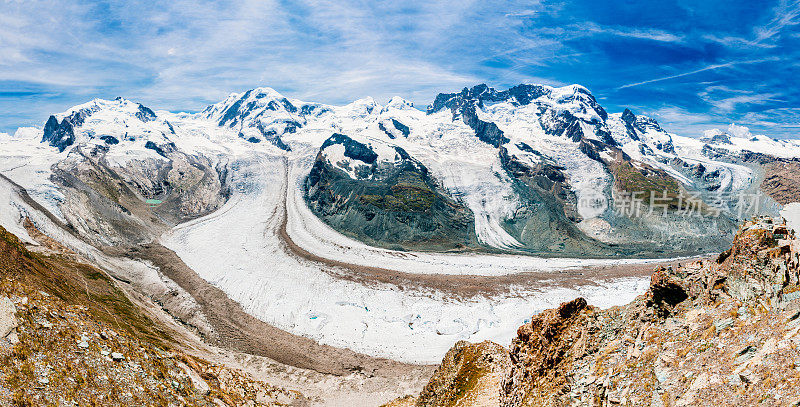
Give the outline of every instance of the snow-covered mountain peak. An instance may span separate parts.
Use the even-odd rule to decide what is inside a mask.
[[[714,149],[717,153],[724,152],[739,154],[756,153],[787,158],[800,156],[800,141],[796,140],[783,140],[773,139],[763,135],[753,135],[750,131],[748,127],[731,123],[725,131],[717,128],[705,130],[699,141],[705,144],[704,149]]]
[[[141,104],[121,97],[111,100],[97,98],[85,103],[74,106],[61,113],[52,115],[59,121],[69,117],[77,118],[79,116],[86,118],[97,113],[102,114],[106,119],[116,115],[121,120],[132,117],[144,122],[155,120],[157,116],[151,109]]]
[[[386,105],[386,109],[398,109],[403,110],[414,109],[414,106],[412,102],[406,100],[399,96],[393,96]]]
[[[615,113],[608,116],[607,124],[613,138],[629,156],[640,159],[644,156],[674,154],[674,147],[672,135],[661,128],[656,120],[647,116],[635,114],[627,108],[621,113]]]
[[[342,107],[345,109],[354,111],[371,113],[375,108],[379,106],[377,102],[372,97],[368,96],[363,98],[358,99]]]
[[[221,102],[209,106],[200,113],[201,117],[212,120],[220,126],[227,126],[233,128],[240,128],[244,126],[254,126],[262,117],[291,119],[298,111],[298,107],[302,102],[290,100],[271,88],[265,87],[259,87],[240,94],[234,93]]]
[[[537,99],[536,103],[544,107],[548,107],[562,114],[566,113],[580,119],[585,122],[595,124],[603,123],[607,118],[608,114],[599,104],[587,88],[579,85],[570,85],[558,88],[541,87],[549,91]]]
[[[284,98],[284,95],[274,89],[270,87],[258,87],[251,90],[252,95],[256,98],[265,98],[280,99]]]
[[[584,86],[577,84],[573,84],[560,87],[554,87],[544,86],[552,91],[550,93],[552,98],[557,101],[569,101],[578,98],[595,101],[595,99],[591,92]]]
[[[585,87],[574,85],[558,88],[543,85],[523,84],[501,91],[482,84],[469,88],[465,88],[459,93],[439,94],[426,112],[431,114],[447,110],[451,111],[454,119],[460,118],[475,131],[480,140],[496,146],[506,143],[509,139],[503,135],[493,122],[480,119],[481,113],[489,110],[502,111],[504,116],[512,116],[530,123],[539,122],[541,130],[550,135],[563,136],[576,142],[586,139],[613,144],[613,140],[609,138],[605,122],[607,114]]]
[[[571,111],[580,111],[584,112],[595,111],[596,115],[604,119],[606,115],[605,111],[597,103],[595,98],[585,87],[578,85],[573,85],[557,88],[545,85],[529,84],[521,84],[503,91],[499,91],[484,84],[480,84],[470,88],[464,88],[460,93],[440,93],[428,108],[428,114],[438,112],[445,108],[455,110],[468,104],[477,104],[479,108],[487,105],[506,102],[516,106],[528,105],[533,102],[553,106],[560,105],[561,108]],[[574,108],[569,105],[576,105]]]
[[[155,137],[161,142],[166,139],[166,134],[175,132],[172,126],[164,120],[159,120],[155,112],[142,104],[119,97],[113,100],[95,99],[89,102],[75,106],[62,113],[50,116],[42,131],[42,142],[46,142],[62,151],[77,142],[83,143],[96,142],[103,143],[110,146],[124,142]]]
[[[205,110],[210,110],[213,106],[222,105],[228,106],[238,100],[250,98],[251,96],[256,99],[268,98],[273,99],[281,99],[285,97],[274,89],[270,87],[255,87],[257,88],[250,89],[243,92],[232,92],[223,100],[213,105],[208,106]]]

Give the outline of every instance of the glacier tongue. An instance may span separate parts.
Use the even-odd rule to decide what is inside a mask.
[[[591,237],[610,238],[613,178],[604,162],[620,159],[609,151],[628,155],[634,163],[662,170],[687,188],[699,188],[704,180],[688,173],[703,166],[725,192],[740,192],[757,188],[758,170],[711,155],[778,150],[785,156],[800,156],[799,144],[752,136],[737,128],[706,141],[674,136],[661,129],[654,120],[628,113],[608,115],[585,88],[576,85],[562,88],[522,85],[500,93],[484,85],[439,97],[427,114],[398,97],[383,107],[369,97],[341,107],[292,100],[267,87],[233,95],[198,114],[157,112],[127,100],[93,101],[55,116],[58,123],[78,112],[86,112],[74,124],[75,145],[65,147],[62,153],[38,141],[45,135],[42,129],[19,130],[18,136],[0,136],[0,171],[27,189],[36,200],[57,215],[63,196],[51,179],[51,167],[81,149],[100,156],[115,170],[147,161],[170,162],[168,150],[207,160],[226,180],[232,194],[224,206],[210,214],[179,225],[160,237],[164,245],[175,251],[198,274],[227,293],[249,313],[280,328],[330,344],[373,355],[413,362],[437,362],[456,339],[509,341],[518,326],[533,313],[581,295],[597,306],[624,304],[647,287],[646,278],[617,278],[566,287],[558,283],[560,274],[581,273],[584,268],[650,263],[654,260],[552,258],[478,253],[441,253],[393,250],[373,247],[342,234],[315,216],[305,201],[304,181],[319,153],[333,163],[359,164],[338,145],[325,152],[319,148],[336,132],[364,145],[382,162],[399,161],[400,149],[423,164],[442,189],[474,214],[475,238],[488,247],[515,250],[524,245],[507,226],[525,206],[518,185],[501,159],[500,150],[531,166],[552,165],[577,200],[578,227]],[[456,295],[434,284],[401,286],[376,279],[363,284],[347,270],[376,269],[413,281],[415,273],[433,281],[461,276],[507,278],[538,273],[544,282],[536,288],[513,284],[486,295]],[[8,205],[1,222],[18,226],[17,210]],[[619,150],[585,151],[608,143]],[[685,228],[690,236],[702,229]],[[493,137],[479,137],[481,128]],[[355,172],[346,172],[351,179],[359,178]]]
[[[519,288],[506,294],[458,299],[433,289],[398,289],[392,285],[377,283],[365,285],[331,275],[326,266],[300,257],[287,250],[279,232],[285,215],[288,235],[304,249],[328,259],[367,265],[381,264],[387,267],[427,273],[472,273],[556,270],[596,263],[612,264],[612,260],[596,261],[541,259],[523,256],[477,255],[443,255],[431,253],[397,252],[370,247],[342,236],[322,223],[309,212],[303,201],[300,183],[305,166],[288,165],[283,157],[255,152],[238,157],[235,165],[239,170],[229,179],[235,192],[227,204],[217,212],[176,227],[161,238],[163,244],[177,253],[190,267],[242,305],[247,312],[282,329],[312,338],[324,344],[345,347],[371,355],[418,363],[436,362],[459,338],[474,341],[489,339],[505,344],[512,338],[518,325],[535,312],[580,295],[601,306],[610,306],[627,302],[646,288],[647,279],[624,279],[571,288],[556,288],[545,291]],[[220,244],[220,236],[225,236],[225,245]]]

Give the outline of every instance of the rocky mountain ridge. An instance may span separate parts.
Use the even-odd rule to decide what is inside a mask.
[[[368,98],[341,107],[295,101],[265,87],[234,95],[198,114],[159,112],[123,99],[90,102],[53,117],[42,129],[22,129],[13,137],[3,137],[0,162],[3,203],[0,222],[23,237],[26,217],[74,250],[106,265],[114,276],[201,336],[298,367],[318,369],[318,373],[351,372],[366,384],[379,374],[384,381],[406,380],[401,372],[428,372],[427,367],[398,365],[434,361],[457,339],[508,338],[531,310],[545,309],[580,294],[599,304],[620,304],[646,288],[633,260],[593,259],[597,257],[657,257],[710,251],[727,246],[739,219],[762,210],[738,211],[737,198],[767,191],[765,213],[794,201],[792,143],[734,136],[703,141],[670,135],[655,121],[628,111],[609,115],[585,88],[524,85],[500,92],[483,85],[440,96],[425,113],[398,97],[383,106]],[[465,382],[473,399],[493,404],[507,397],[496,391],[518,361],[490,342],[475,348],[460,342],[460,351],[449,355],[448,370],[419,399],[455,401]],[[575,314],[605,315],[599,309],[574,303]],[[620,273],[602,264],[634,265]],[[382,392],[385,401],[401,393],[397,388]],[[591,330],[619,319],[604,316]],[[781,146],[785,156],[770,155],[772,147]],[[670,284],[664,298],[681,291]],[[616,401],[625,389],[608,390]],[[681,389],[662,385],[671,395]],[[590,390],[575,390],[578,400]]]
[[[298,392],[285,389],[255,379],[243,371],[210,362],[180,334],[136,304],[101,270],[87,263],[75,253],[38,231],[28,220],[27,229],[43,243],[31,251],[15,236],[0,227],[0,369],[0,404],[12,406],[65,405],[97,405],[120,406],[143,405],[226,406],[269,406],[306,404],[308,400]]]
[[[688,263],[675,269],[659,269],[652,276],[649,290],[629,305],[602,310],[589,306],[581,297],[534,316],[522,326],[508,349],[489,343],[474,344],[458,343],[447,355],[429,383],[419,396],[401,399],[389,405],[444,406],[541,406],[564,405],[618,406],[759,405],[763,404],[793,406],[800,402],[800,352],[800,241],[786,225],[770,218],[761,218],[745,223],[738,232],[731,248],[712,259]],[[486,403],[487,393],[494,402]]]
[[[177,114],[154,110],[124,99],[91,101],[48,119],[40,138],[77,162],[107,167],[93,169],[95,179],[120,178],[140,197],[179,206],[180,216],[169,215],[175,208],[163,211],[167,225],[212,211],[226,200],[227,156],[257,150],[306,162],[317,159],[305,174],[313,173],[313,182],[304,182],[308,203],[321,218],[342,233],[376,246],[422,250],[446,247],[473,250],[501,250],[549,255],[594,256],[687,254],[708,251],[728,244],[739,220],[755,213],[776,214],[790,187],[774,177],[776,157],[765,164],[748,158],[747,145],[761,148],[761,140],[731,143],[714,137],[701,141],[671,135],[654,120],[629,111],[610,115],[587,89],[578,85],[556,88],[540,85],[520,85],[500,91],[481,84],[458,92],[439,94],[424,113],[399,97],[382,106],[369,97],[341,107],[290,99],[267,87],[232,95],[197,114]],[[426,187],[448,208],[457,208],[458,216],[422,215],[424,222],[412,221],[421,215],[404,205],[383,205],[398,197],[386,190],[373,197],[355,185],[375,182],[357,176],[355,169],[396,162],[393,151],[402,151],[405,158],[425,168]],[[330,140],[338,134],[364,146],[362,152],[376,160],[364,167],[357,158],[330,156]],[[761,207],[742,214],[739,196],[757,193],[768,177],[774,185],[767,186]],[[83,188],[67,177],[55,174],[71,196]],[[691,219],[686,216],[689,198],[708,210]],[[393,236],[366,231],[389,227],[407,231]],[[466,227],[473,230],[456,233],[451,240],[432,230],[458,230]],[[334,180],[341,171],[357,181],[348,186]],[[114,197],[105,206],[122,206],[120,218],[129,207]],[[119,241],[121,233],[107,231],[104,241]],[[653,201],[669,202],[663,211]],[[624,209],[632,199],[638,210]],[[318,185],[337,186],[335,190],[322,190]],[[98,201],[84,193],[84,200]]]

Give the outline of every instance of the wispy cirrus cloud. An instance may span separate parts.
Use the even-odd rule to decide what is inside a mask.
[[[733,65],[733,63],[725,63],[721,64],[714,64],[710,65],[697,69],[672,75],[663,76],[638,82],[629,83],[622,85],[617,89],[622,89],[654,83],[675,79],[717,69],[729,67]]]
[[[759,43],[773,38],[782,32],[787,27],[791,27],[800,24],[800,1],[796,0],[781,0],[778,5],[773,8],[773,17],[765,24],[757,26],[753,30],[755,35],[754,42]]]
[[[722,114],[728,114],[735,111],[742,105],[748,106],[757,105],[765,105],[771,103],[778,103],[782,102],[780,93],[757,93],[752,91],[740,90],[736,90],[725,87],[709,87],[706,91],[701,93],[701,97],[709,103],[712,107],[712,111]]]
[[[659,77],[638,82],[631,83],[620,86],[618,89],[622,89],[627,88],[676,79],[709,71],[712,71],[724,68],[728,68],[740,65],[765,63],[766,62],[776,62],[782,59],[778,57],[772,57],[768,58],[751,60],[734,61],[723,63],[713,64],[689,71],[676,74]]]
[[[398,94],[424,107],[436,94],[483,82],[499,87],[535,82],[556,85],[580,83],[590,88],[610,111],[633,105],[643,112],[656,112],[676,128],[690,132],[696,126],[752,119],[767,124],[769,115],[800,104],[800,97],[792,84],[798,73],[800,38],[793,31],[800,17],[800,0],[762,0],[732,4],[721,0],[687,4],[670,0],[603,4],[588,0],[476,1],[332,1],[312,0],[174,1],[158,4],[122,1],[89,1],[31,0],[0,2],[0,85],[6,93],[0,95],[0,131],[11,132],[17,125],[41,125],[49,114],[94,97],[127,96],[158,109],[198,110],[230,93],[258,86],[271,86],[291,97],[339,104],[370,95],[381,101]],[[711,86],[725,86],[747,92],[704,92]]]
[[[779,108],[756,112],[750,112],[744,115],[743,121],[758,126],[765,128],[781,128],[798,135],[800,127],[800,107],[792,107],[790,108]]]

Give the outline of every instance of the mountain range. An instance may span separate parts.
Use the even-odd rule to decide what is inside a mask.
[[[169,376],[186,386],[200,386],[187,394],[201,406],[216,402],[196,377],[189,381],[181,371],[209,372],[207,362],[225,354],[281,385],[281,389],[260,390],[266,405],[290,403],[376,405],[406,394],[422,394],[397,401],[443,406],[464,394],[461,383],[477,383],[512,405],[525,405],[538,390],[559,401],[596,397],[631,398],[630,391],[593,382],[597,366],[568,340],[549,353],[550,324],[581,319],[565,331],[571,338],[587,326],[594,349],[637,334],[608,328],[603,321],[627,321],[640,332],[659,331],[667,316],[655,312],[706,308],[707,292],[742,289],[740,284],[714,286],[713,274],[738,275],[733,260],[706,258],[734,246],[749,269],[764,271],[756,263],[791,246],[786,265],[774,264],[758,279],[769,289],[780,267],[796,268],[796,247],[777,242],[790,235],[780,221],[751,221],[751,234],[741,235],[741,221],[760,215],[790,215],[800,199],[800,142],[754,135],[739,125],[690,137],[674,135],[653,119],[628,109],[611,114],[581,85],[557,87],[523,84],[501,91],[482,85],[438,95],[424,110],[397,96],[383,105],[368,97],[343,106],[299,101],[265,87],[237,93],[196,113],[168,112],[125,99],[97,99],[50,116],[41,127],[20,128],[14,135],[0,134],[0,227],[10,250],[2,260],[16,269],[34,270],[35,277],[22,288],[38,307],[72,307],[90,297],[88,319],[115,304],[135,316],[141,311],[184,348],[205,349],[194,362],[177,352],[169,362]],[[6,307],[1,315],[11,328],[0,333],[40,353],[46,352],[26,331],[47,338],[58,338],[47,327]],[[561,348],[579,363],[554,376],[558,387],[574,378],[584,384],[567,395],[547,384],[552,370],[532,372],[524,361],[559,354]],[[1,286],[13,306],[39,319],[44,313],[27,305],[19,289]],[[96,334],[80,330],[84,320],[71,317],[58,327],[89,343]],[[137,326],[130,342],[98,341],[99,345],[134,349]],[[687,381],[663,382],[662,391],[678,392]],[[784,306],[795,294],[786,285],[776,296]],[[536,388],[517,385],[529,374],[541,378]],[[648,384],[635,390],[636,401],[652,398]],[[736,293],[726,293],[724,312],[737,307]],[[58,301],[36,289],[45,280],[47,290],[66,295]],[[103,369],[118,378],[126,373],[113,363]],[[71,339],[57,339],[59,350],[72,346]],[[635,374],[650,375],[651,360]],[[227,391],[215,382],[208,385],[221,395]],[[694,259],[707,259],[698,266],[682,264]],[[148,398],[158,395],[133,389],[133,393]],[[155,371],[141,380],[161,380]],[[60,290],[54,278],[70,281]],[[119,288],[112,297],[96,294]],[[111,321],[95,329],[99,336]],[[445,359],[435,375],[433,364]],[[60,274],[47,277],[48,266]],[[777,237],[755,242],[763,234]]]
[[[783,167],[796,167],[800,143],[754,136],[734,126],[728,131],[711,130],[700,138],[681,137],[667,132],[654,119],[631,112],[608,113],[585,87],[575,85],[558,88],[539,85],[520,85],[501,91],[480,84],[454,93],[440,93],[424,112],[398,96],[382,106],[369,97],[341,107],[290,99],[267,87],[234,94],[196,114],[157,111],[126,99],[95,100],[51,116],[41,129],[21,129],[12,139],[34,139],[55,148],[51,207],[62,213],[64,221],[104,242],[145,239],[148,234],[124,225],[149,222],[131,214],[126,200],[158,199],[163,202],[157,211],[170,225],[211,212],[226,202],[230,156],[256,150],[283,157],[301,166],[303,196],[314,214],[340,233],[374,246],[403,250],[515,252],[576,257],[663,256],[713,251],[728,245],[739,221],[756,213],[776,214],[794,187],[772,176]],[[77,197],[93,204],[80,210],[106,209],[104,216],[120,226],[92,225],[59,203]]]

